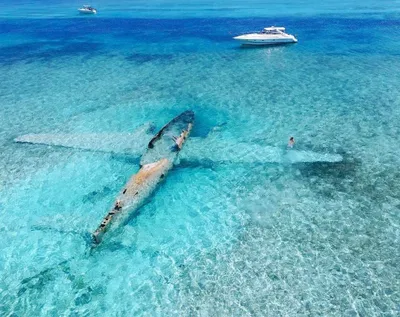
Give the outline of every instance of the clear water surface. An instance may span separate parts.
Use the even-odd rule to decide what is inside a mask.
[[[4,316],[396,316],[400,315],[400,175],[399,171],[400,73],[400,38],[399,1],[296,2],[234,1],[143,1],[114,3],[104,0],[91,4],[100,10],[96,17],[78,17],[76,10],[82,3],[31,1],[1,2],[0,10],[0,314]],[[112,153],[14,143],[14,138],[27,133],[129,132],[150,120],[159,127],[187,108],[197,113],[193,136],[202,137],[218,132],[221,138],[284,148],[290,135],[295,137],[297,149],[343,154],[343,163],[262,164],[217,164],[207,161],[177,166],[140,213],[92,254],[88,254],[88,232],[94,231],[128,177],[138,169],[137,157]],[[231,39],[234,35],[271,25],[283,25],[300,40],[294,45],[251,49],[242,49]]]

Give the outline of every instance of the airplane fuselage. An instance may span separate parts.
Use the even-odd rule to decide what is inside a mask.
[[[173,166],[175,160],[183,144],[189,135],[194,121],[194,113],[191,111],[185,111],[162,128],[152,139],[149,143],[147,150],[142,157],[140,170],[127,182],[116,199],[113,206],[104,218],[93,234],[93,238],[95,245],[100,243],[105,233],[113,229],[126,222],[143,204],[150,195],[151,195]]]

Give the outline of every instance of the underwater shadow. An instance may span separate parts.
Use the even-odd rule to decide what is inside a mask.
[[[325,190],[323,184],[329,184],[339,192],[349,192],[354,190],[354,186],[357,182],[358,172],[362,162],[361,160],[351,157],[344,153],[339,153],[343,156],[343,160],[339,162],[324,162],[302,163],[296,163],[294,165],[300,173],[298,177],[309,182],[311,187],[315,187],[317,191],[326,196],[333,197],[334,193],[329,191]]]
[[[137,53],[133,53],[126,57],[125,56],[125,60],[130,61],[128,62],[144,63],[156,61],[166,62],[172,60],[174,56],[172,55],[174,54],[151,54]]]
[[[0,48],[0,65],[11,65],[20,62],[31,63],[37,61],[43,62],[47,61],[51,61],[57,58],[69,56],[76,56],[85,55],[89,58],[92,57],[95,52],[99,52],[103,46],[101,43],[91,42],[70,42],[65,43],[57,41],[44,41],[40,42],[31,42]]]

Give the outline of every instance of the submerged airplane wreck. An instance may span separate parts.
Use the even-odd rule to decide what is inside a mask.
[[[169,122],[155,135],[151,134],[151,124],[144,124],[131,133],[107,133],[67,134],[29,134],[18,137],[14,141],[20,143],[41,144],[76,148],[80,149],[129,154],[140,157],[140,169],[125,185],[117,197],[111,209],[106,215],[92,235],[94,246],[98,245],[106,232],[111,230],[126,222],[142,206],[171,168],[178,163],[177,157],[179,153],[179,163],[186,162],[193,164],[207,164],[213,163],[232,164],[251,164],[280,163],[287,164],[317,162],[340,162],[344,159],[340,154],[320,153],[311,151],[289,150],[278,147],[261,145],[256,143],[225,139],[218,134],[212,134],[204,138],[193,136],[185,147],[185,151],[180,152],[193,127],[195,115],[193,111],[189,110],[182,113]]]
[[[94,242],[100,243],[105,232],[112,227],[124,222],[137,210],[156,188],[158,184],[166,175],[173,166],[175,160],[186,139],[189,135],[194,121],[194,113],[191,111],[185,111],[162,128],[150,141],[146,151],[141,160],[140,164],[141,168],[136,174],[132,176],[118,196],[113,208],[108,213],[93,234]]]

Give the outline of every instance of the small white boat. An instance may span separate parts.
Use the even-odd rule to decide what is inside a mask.
[[[82,14],[97,14],[97,10],[89,5],[84,5],[83,7],[78,9],[78,11]]]
[[[233,39],[240,41],[242,45],[270,45],[288,43],[296,43],[298,40],[292,35],[285,33],[285,27],[276,27],[273,26],[265,28],[260,32],[256,33],[246,34],[234,37]]]

